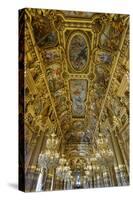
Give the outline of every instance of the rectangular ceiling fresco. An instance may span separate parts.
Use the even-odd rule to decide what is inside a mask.
[[[85,104],[87,93],[87,80],[77,79],[73,80],[70,80],[70,92],[72,104],[72,116],[75,117],[84,117],[85,115],[85,113],[86,109]]]

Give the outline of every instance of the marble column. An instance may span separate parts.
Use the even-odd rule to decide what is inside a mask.
[[[50,169],[48,169],[47,176],[45,184],[45,189],[46,191],[50,191],[51,190],[51,186],[52,176],[52,170]]]
[[[43,140],[44,136],[44,133],[41,132],[40,135],[36,140],[37,140],[36,143],[35,147],[34,148],[34,152],[33,150],[29,165],[32,166],[33,170],[32,168],[33,174],[31,178],[31,187],[30,191],[35,191],[36,187],[36,184],[34,184],[34,179],[36,172],[38,164],[38,157],[41,150]]]
[[[120,186],[122,185],[120,174],[119,167],[119,165],[123,165],[124,163],[124,161],[119,147],[115,132],[113,132],[115,131],[111,132],[111,139],[114,152],[114,168],[116,176],[117,181],[117,185]]]
[[[116,153],[117,161],[118,164],[116,168],[115,166],[116,176],[117,178],[119,183],[117,184],[120,185],[127,185],[128,183],[128,175],[125,164],[122,152],[121,151],[118,140],[116,133],[117,132],[113,132],[112,135],[114,142],[115,149]]]
[[[51,185],[50,189],[51,191],[54,190],[54,182],[55,176],[55,172],[54,168],[50,171],[52,172]]]
[[[36,192],[42,191],[43,178],[44,174],[44,169],[42,168],[39,175],[36,187]]]
[[[97,174],[97,187],[101,187],[101,178],[99,174]]]
[[[104,185],[105,187],[109,187],[110,185],[110,181],[108,176],[108,172],[106,171],[104,171],[103,174]]]
[[[129,185],[129,180],[127,179],[129,179],[127,174],[125,165],[120,165],[119,167],[119,171],[122,185],[124,186]]]

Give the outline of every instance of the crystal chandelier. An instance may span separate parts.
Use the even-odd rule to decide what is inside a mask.
[[[49,168],[55,166],[57,166],[59,159],[59,153],[57,152],[51,152],[48,148],[44,153],[40,153],[38,160],[38,165],[39,163],[40,168],[46,168],[44,169]]]
[[[92,165],[88,163],[88,164],[84,169],[85,176],[84,174],[83,178],[83,182],[84,188],[88,188],[88,181],[90,181],[92,177]]]
[[[46,149],[45,151],[40,153],[38,160],[38,163],[41,168],[48,168],[57,166],[59,159],[59,152],[58,154],[57,149],[59,144],[59,140],[56,136],[55,133],[52,133],[50,137],[47,139],[46,144]]]
[[[56,137],[55,133],[52,133],[48,139],[47,138],[46,145],[46,149],[45,151],[40,153],[38,160],[38,164],[41,170],[40,169],[40,174],[38,180],[37,186],[36,187],[36,191],[41,191],[42,189],[42,182],[44,170],[45,168],[45,179],[44,183],[45,185],[47,174],[47,169],[56,167],[58,165],[59,159],[59,154],[57,150],[58,148],[59,143],[59,139]],[[53,185],[53,179],[52,177],[51,189],[52,191]]]
[[[54,150],[52,151],[56,150],[59,144],[59,139],[57,138],[55,133],[53,132],[51,135],[51,137],[47,139],[46,144],[46,148],[52,150],[50,151]]]
[[[86,167],[84,169],[85,175],[86,177],[90,177],[92,174],[92,166],[89,162]]]
[[[89,160],[89,163],[87,160],[87,165],[88,166],[84,167],[84,173],[85,175],[83,177],[83,182],[84,188],[92,187],[94,180],[96,185],[97,177],[99,177],[100,172],[101,168],[99,165],[98,161],[94,152]]]
[[[83,184],[86,189],[89,185],[91,188],[92,184],[92,180],[93,180],[94,188],[97,184],[98,187],[100,187],[102,183],[101,180],[101,174],[105,171],[107,171],[108,166],[111,164],[113,164],[113,156],[114,158],[113,152],[110,147],[109,141],[107,136],[106,138],[103,134],[99,133],[97,137],[95,139],[95,148],[93,144],[91,155],[90,153],[90,155],[88,159],[87,158],[87,163],[85,167],[84,168]]]
[[[84,168],[85,172],[85,175],[88,177],[90,177],[94,175],[94,174],[99,172],[100,170],[99,164],[98,160],[96,156],[96,151],[95,154],[94,152],[90,158],[89,162],[87,163],[87,167]]]
[[[106,164],[113,162],[113,152],[110,147],[109,143],[108,138],[106,138],[100,133],[98,136],[97,141],[96,139],[97,151],[95,152],[96,158],[100,164],[103,164],[108,163]]]
[[[69,165],[68,164],[67,160],[65,158],[63,154],[61,159],[60,157],[59,164],[59,165],[56,169],[56,174],[59,178],[60,176],[60,179],[66,181],[70,179],[71,179],[71,173],[72,173]]]

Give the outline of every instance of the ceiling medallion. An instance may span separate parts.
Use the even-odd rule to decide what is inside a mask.
[[[90,51],[89,44],[87,36],[84,32],[78,31],[74,32],[70,35],[70,37],[68,43],[68,58],[69,64],[72,68],[73,70],[77,72],[82,72],[85,68],[86,70],[87,65],[89,61],[89,57]]]

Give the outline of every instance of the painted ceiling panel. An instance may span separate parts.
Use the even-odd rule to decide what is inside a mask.
[[[69,54],[68,60],[69,58],[70,65],[72,65],[73,69],[79,72],[80,71],[81,71],[87,66],[89,58],[89,47],[88,40],[87,40],[85,35],[81,32],[76,31],[76,32],[71,35],[69,42],[69,46],[68,53],[69,51],[68,55]]]
[[[70,92],[72,103],[72,117],[85,117],[85,109],[86,111],[85,104],[88,88],[87,87],[87,80],[75,79],[77,80],[70,80]]]

